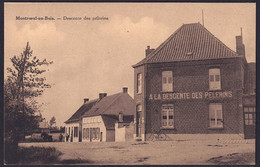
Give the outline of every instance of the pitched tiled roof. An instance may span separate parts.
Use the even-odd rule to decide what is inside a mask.
[[[102,118],[105,125],[106,129],[115,129],[115,124],[118,120],[118,116],[114,115],[102,115]],[[126,115],[124,116],[123,117],[123,121],[129,123],[133,121],[134,119],[134,115]]]
[[[105,125],[106,129],[115,129],[115,124],[118,120],[118,117],[114,115],[102,115],[102,118]]]
[[[79,121],[81,117],[95,116],[100,115],[113,115],[118,116],[120,111],[121,112],[125,115],[134,115],[135,107],[135,102],[132,97],[129,96],[128,93],[118,93],[113,95],[107,96],[101,99],[96,99],[89,102],[87,102],[80,107],[65,123],[70,123],[77,122]]]
[[[107,115],[118,115],[120,111],[121,113],[122,111],[123,115],[134,115],[135,107],[135,101],[127,94],[129,93],[119,93],[109,96],[107,96],[103,98],[98,102],[87,112],[82,116],[88,116]]]
[[[136,67],[143,64],[150,63],[170,62],[179,61],[195,60],[212,59],[223,58],[240,57],[237,53],[233,51],[229,48],[212,34],[204,27],[199,23],[195,23],[191,24],[184,24],[176,31],[164,42],[157,48],[141,61],[132,67]]]
[[[95,99],[95,100],[90,101],[83,104],[67,121],[64,122],[67,123],[78,122],[81,116],[85,115],[83,114],[85,113],[91,109],[95,104],[98,100],[99,99]]]

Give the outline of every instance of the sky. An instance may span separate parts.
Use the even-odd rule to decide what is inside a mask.
[[[142,60],[145,56],[145,50],[149,44],[152,48],[156,48],[181,26],[184,24],[202,22],[202,9],[204,14],[204,25],[213,35],[219,39],[230,48],[235,51],[235,36],[240,35],[242,30],[243,40],[246,50],[246,57],[248,62],[255,62],[256,21],[256,7],[255,3],[5,3],[4,10],[4,63],[5,69],[12,66],[10,58],[21,53],[25,47],[28,40],[34,55],[41,59],[46,59],[55,63],[48,67],[49,71],[44,74],[52,87],[45,90],[43,95],[36,100],[45,104],[42,108],[42,116],[49,121],[53,115],[56,117],[56,126],[64,126],[64,122],[71,117],[82,104],[84,98],[94,99],[98,98],[99,93],[115,94],[122,91],[122,87],[128,87],[129,94],[133,97],[134,91],[134,70],[131,66]],[[52,17],[56,20],[16,20],[16,16],[25,17]],[[84,20],[84,16],[91,18],[101,17],[109,19],[107,20]],[[81,17],[82,20],[63,20],[63,16],[70,17]]]

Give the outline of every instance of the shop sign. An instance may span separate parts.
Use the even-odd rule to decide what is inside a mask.
[[[149,100],[180,100],[197,99],[217,99],[228,98],[232,98],[232,91],[219,91],[217,92],[195,92],[177,93],[168,93],[150,94],[149,96]]]

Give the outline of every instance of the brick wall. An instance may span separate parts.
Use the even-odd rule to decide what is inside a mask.
[[[142,110],[143,110],[141,114],[142,120],[143,120],[142,123],[141,133],[144,134],[145,134],[145,123],[144,121],[146,116],[144,111],[146,110],[145,98],[146,92],[146,74],[146,66],[144,65],[137,67],[134,70],[134,99],[136,103],[136,107],[138,105],[142,105]],[[141,73],[142,75],[142,88],[141,86],[142,91],[141,93],[137,93],[137,74],[138,74]],[[136,113],[135,111],[134,118],[134,134],[138,133],[136,131]],[[135,134],[134,136],[136,136]]]
[[[167,130],[162,130],[166,133],[178,134],[185,133],[189,134],[198,133],[210,134],[213,133],[228,133],[232,134],[237,133],[243,133],[242,96],[243,92],[242,88],[241,71],[242,59],[238,58],[234,58],[232,59],[225,59],[211,60],[197,61],[156,64],[149,64],[147,68],[146,87],[147,92],[146,93],[146,133],[150,133],[152,127],[158,130],[160,129],[161,117],[161,105],[164,103],[170,103],[174,104],[174,112],[175,116],[174,121],[175,129]],[[209,75],[208,77],[209,68],[216,68],[220,68],[221,74],[221,91],[232,91],[232,98],[221,98],[212,100],[210,99],[190,99],[168,100],[149,100],[149,94],[160,94],[162,90],[162,84],[161,75],[162,71],[167,70],[173,71],[173,92],[209,92]],[[221,103],[223,108],[222,113],[223,111],[224,129],[209,129],[209,103]]]

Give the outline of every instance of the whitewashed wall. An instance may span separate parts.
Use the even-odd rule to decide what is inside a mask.
[[[115,141],[118,142],[125,142],[126,127],[120,127],[119,129],[118,124],[119,123],[115,123]]]
[[[68,132],[68,131],[70,127],[70,135],[69,133],[70,136],[68,140],[69,143],[71,139],[71,131],[73,128],[73,135],[72,133],[73,137],[73,141],[71,142],[79,142],[79,123],[69,123],[65,125],[66,130],[65,135],[65,142],[68,142],[66,140],[66,136]],[[78,127],[78,130],[77,134],[78,132],[78,137],[74,137],[74,132],[75,134],[74,130],[74,127]]]
[[[101,116],[94,116],[92,117],[86,117],[82,118],[82,142],[90,142],[90,139],[84,139],[83,136],[83,128],[100,128],[100,137],[101,135],[101,131],[102,133],[102,142],[105,142],[106,140],[106,128],[104,124],[103,120]],[[100,142],[100,138],[99,140],[92,140],[92,142]]]

